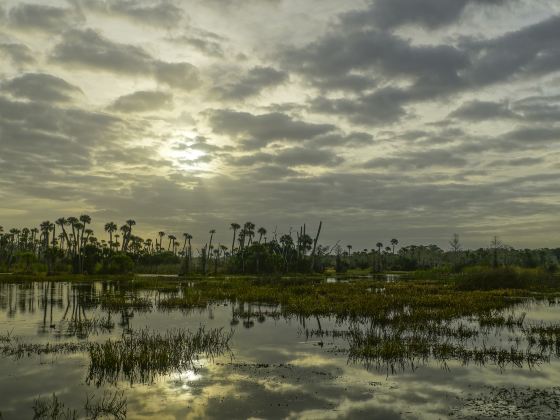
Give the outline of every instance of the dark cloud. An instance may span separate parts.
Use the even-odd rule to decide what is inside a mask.
[[[114,42],[103,37],[94,30],[89,29],[84,31],[78,30],[71,30],[64,35],[63,41],[57,44],[52,53],[52,60],[59,63],[93,70],[98,69],[129,75],[144,75],[153,76],[157,80],[170,86],[185,89],[192,89],[198,86],[199,82],[198,70],[192,64],[181,62],[173,63],[156,60],[141,47]]]
[[[89,0],[74,0],[73,3],[83,9],[114,16],[120,16],[142,24],[160,27],[172,27],[178,25],[184,17],[184,10],[172,1],[162,1],[154,3],[152,2],[148,3],[134,0],[107,0],[103,1]]]
[[[65,178],[78,172],[82,174],[88,171],[94,163],[94,153],[97,147],[103,147],[119,140],[124,132],[124,124],[119,120],[106,114],[84,111],[75,107],[66,108],[55,106],[48,102],[15,101],[0,97],[0,147],[3,159],[2,170],[4,181],[11,187],[17,186],[23,194],[26,187],[36,185],[36,180],[41,179],[43,185],[57,181],[59,186],[73,183]]]
[[[193,35],[186,35],[184,36],[171,38],[167,38],[168,41],[178,44],[186,45],[192,47],[206,55],[219,58],[224,57],[224,51],[221,42],[201,36]]]
[[[216,58],[221,58],[225,56],[224,45],[228,40],[226,38],[211,31],[189,26],[184,34],[166,37],[165,40],[176,45],[184,45],[191,47],[208,56]]]
[[[512,103],[512,108],[518,113],[523,116],[524,119],[529,122],[548,122],[548,123],[560,121],[560,95],[558,96],[546,96],[530,97],[521,99]]]
[[[111,106],[110,109],[116,111],[128,113],[133,112],[144,112],[157,110],[163,108],[167,108],[171,106],[173,97],[172,94],[159,91],[138,91],[133,93],[119,97]]]
[[[312,110],[317,113],[328,114],[344,117],[356,124],[372,126],[388,124],[396,122],[408,114],[402,104],[407,97],[406,93],[399,89],[389,88],[385,88],[368,95],[361,96],[356,98],[343,98],[331,99],[323,97],[318,97],[312,100],[310,104]]]
[[[222,99],[229,100],[242,100],[258,94],[264,89],[275,86],[285,82],[288,78],[288,74],[271,67],[255,67],[250,70],[241,78],[223,87],[217,89],[218,94]]]
[[[60,32],[83,20],[80,15],[70,8],[63,8],[39,4],[23,3],[15,6],[10,9],[8,13],[8,18],[11,25],[18,30],[37,30],[55,33]]]
[[[381,28],[391,28],[409,24],[422,26],[430,29],[434,29],[454,23],[459,19],[467,6],[472,5],[477,7],[484,6],[499,6],[509,2],[505,0],[393,0],[373,0],[366,10],[355,11],[345,14],[342,19],[345,25],[358,26],[374,25]]]
[[[512,111],[507,103],[501,103],[475,100],[467,102],[462,105],[456,110],[451,113],[448,117],[471,121],[479,121],[501,119],[515,119],[520,117]]]
[[[374,30],[365,31],[343,31],[331,33],[318,41],[299,49],[286,52],[284,58],[289,66],[295,71],[319,80],[336,79],[341,76],[345,77],[353,71],[373,71],[371,77],[375,83],[375,75],[380,73],[386,77],[395,78],[409,78],[413,81],[432,86],[438,84],[448,85],[452,83],[457,83],[459,79],[459,71],[464,69],[468,66],[469,60],[467,54],[450,45],[435,45],[413,46],[407,41],[394,35]]]
[[[36,61],[33,53],[30,48],[23,44],[11,43],[2,43],[0,46],[0,54],[11,61],[14,65],[19,67],[32,64]]]
[[[480,86],[505,81],[516,75],[542,75],[560,70],[560,49],[557,44],[560,37],[560,16],[552,16],[546,20],[506,34],[496,38],[479,41],[467,41],[464,47],[472,52],[473,64],[465,76],[470,83]]]
[[[523,158],[500,159],[492,161],[487,164],[488,167],[502,167],[506,166],[517,167],[521,167],[537,165],[544,163],[545,159],[541,157],[525,157]]]
[[[439,149],[423,151],[417,153],[411,152],[402,153],[397,156],[391,157],[374,158],[365,163],[365,168],[381,168],[394,167],[407,170],[437,168],[437,167],[448,168],[459,168],[467,165],[467,160],[447,150]]]
[[[373,137],[371,134],[362,132],[352,132],[351,134],[345,135],[338,133],[331,133],[315,137],[306,143],[318,148],[328,148],[335,147],[333,148],[361,147],[373,145]]]
[[[509,132],[501,137],[506,143],[511,144],[512,142],[529,147],[542,144],[556,144],[560,139],[560,127],[523,127]]]
[[[27,73],[2,83],[0,85],[1,90],[9,93],[13,96],[37,101],[56,102],[66,102],[71,101],[78,96],[84,95],[78,87],[72,85],[60,78],[49,74],[37,73]]]
[[[560,37],[560,16],[554,16],[546,20],[492,39],[482,39],[465,38],[458,44],[417,44],[391,33],[368,27],[361,29],[344,18],[341,24],[334,24],[328,33],[318,40],[300,48],[289,49],[280,56],[289,69],[302,75],[307,81],[320,89],[322,95],[312,99],[311,106],[313,111],[342,116],[355,123],[373,125],[392,123],[407,115],[407,106],[413,103],[441,98],[498,83],[503,83],[515,77],[549,74],[560,70],[560,50],[557,46],[557,41]],[[345,90],[359,93],[355,96],[332,97],[332,93]]]
[[[269,143],[276,140],[297,141],[306,140],[335,130],[335,126],[328,124],[315,124],[302,121],[296,120],[289,116],[278,112],[258,115],[256,115],[246,112],[241,112],[225,109],[211,111],[209,115],[209,122],[214,132],[218,134],[225,134],[243,140],[243,146],[250,148],[257,148],[266,146]]]
[[[237,158],[232,161],[237,165],[246,166],[268,164],[272,163],[276,165],[291,168],[301,166],[326,166],[333,167],[338,165],[345,160],[332,151],[321,149],[317,150],[316,149],[297,146],[278,150],[273,153],[269,153],[261,152]]]

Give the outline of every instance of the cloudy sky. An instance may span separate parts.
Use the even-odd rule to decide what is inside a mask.
[[[0,224],[5,227],[35,225],[46,219],[89,213],[97,223],[135,218],[139,232],[147,238],[159,230],[176,233],[189,232],[201,240],[212,227],[226,244],[229,223],[250,221],[281,232],[306,221],[311,230],[324,221],[324,242],[342,241],[360,249],[397,237],[402,244],[433,242],[444,246],[454,232],[460,233],[466,246],[484,246],[495,233],[512,246],[558,246],[560,224],[560,2],[552,0],[202,0],[179,1],[118,0],[18,1],[0,1]]]

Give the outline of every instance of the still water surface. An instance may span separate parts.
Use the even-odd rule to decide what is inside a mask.
[[[231,303],[215,304],[205,309],[160,311],[155,306],[149,311],[125,309],[111,312],[101,309],[97,298],[119,286],[111,283],[78,284],[37,282],[25,284],[0,283],[0,332],[30,343],[59,343],[118,339],[126,331],[146,328],[162,331],[177,328],[196,330],[201,326],[233,330],[230,353],[208,360],[203,358],[197,361],[195,369],[159,376],[149,383],[131,383],[123,379],[116,384],[95,384],[87,380],[88,356],[84,353],[33,355],[22,357],[0,356],[0,411],[4,419],[32,418],[34,399],[55,394],[66,406],[80,411],[88,396],[103,394],[104,390],[122,389],[127,400],[128,418],[180,419],[185,418],[370,418],[391,419],[414,418],[558,418],[560,395],[560,361],[554,356],[549,362],[533,367],[464,366],[459,362],[442,363],[429,361],[416,367],[393,372],[349,362],[347,354],[348,343],[344,337],[316,336],[313,331],[346,331],[349,323],[326,317],[302,319],[266,316],[273,308],[263,306]],[[560,306],[534,302],[515,309],[527,313],[526,322],[556,323],[560,318]],[[514,331],[496,329],[485,340],[509,349]],[[75,331],[76,321],[103,319],[113,326],[95,331]],[[155,302],[167,296],[167,292],[139,291],[139,296]],[[244,312],[264,312],[262,316],[243,316]]]

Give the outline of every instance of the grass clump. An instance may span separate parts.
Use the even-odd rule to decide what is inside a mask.
[[[76,410],[72,410],[65,407],[65,404],[60,401],[54,392],[50,399],[44,398],[38,398],[35,400],[32,408],[34,413],[33,418],[35,420],[73,420],[78,418],[78,414]]]
[[[105,391],[101,397],[97,398],[94,396],[88,396],[85,405],[85,411],[88,419],[111,418],[118,420],[122,420],[126,419],[127,409],[127,400],[123,391],[114,391],[116,392]]]
[[[115,295],[109,294],[101,296],[100,300],[101,308],[112,312],[130,309],[141,311],[150,311],[152,308],[152,302],[150,299],[137,296],[133,295]]]
[[[221,329],[206,330],[203,326],[195,332],[184,330],[172,330],[162,333],[145,329],[124,335],[121,340],[108,340],[103,343],[92,343],[89,347],[90,364],[88,377],[88,381],[93,381],[98,385],[104,382],[116,383],[121,377],[132,383],[138,382],[145,383],[152,382],[155,376],[195,368],[195,362],[201,354],[212,358],[229,350],[229,342],[232,336],[232,332],[226,333]]]

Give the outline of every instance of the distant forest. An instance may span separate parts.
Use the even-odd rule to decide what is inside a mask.
[[[134,234],[136,222],[128,219],[120,228],[112,221],[104,225],[103,239],[91,229],[91,217],[87,215],[77,217],[59,218],[53,223],[45,221],[38,227],[6,230],[0,225],[0,272],[39,273],[109,274],[142,273],[167,274],[221,274],[345,273],[349,270],[376,273],[391,271],[408,271],[427,270],[458,271],[471,266],[539,268],[552,273],[559,269],[560,249],[515,249],[502,243],[497,237],[491,238],[487,247],[472,250],[463,248],[458,235],[452,235],[447,251],[436,245],[401,245],[396,237],[385,243],[377,241],[371,249],[355,249],[349,244],[323,245],[319,243],[322,227],[322,222],[316,231],[308,232],[305,225],[285,233],[272,232],[251,222],[230,224],[231,242],[227,244],[215,243],[215,229],[209,230],[208,237],[196,242],[205,244],[194,249],[192,235],[185,233],[180,237],[161,231],[153,238],[144,239]]]

